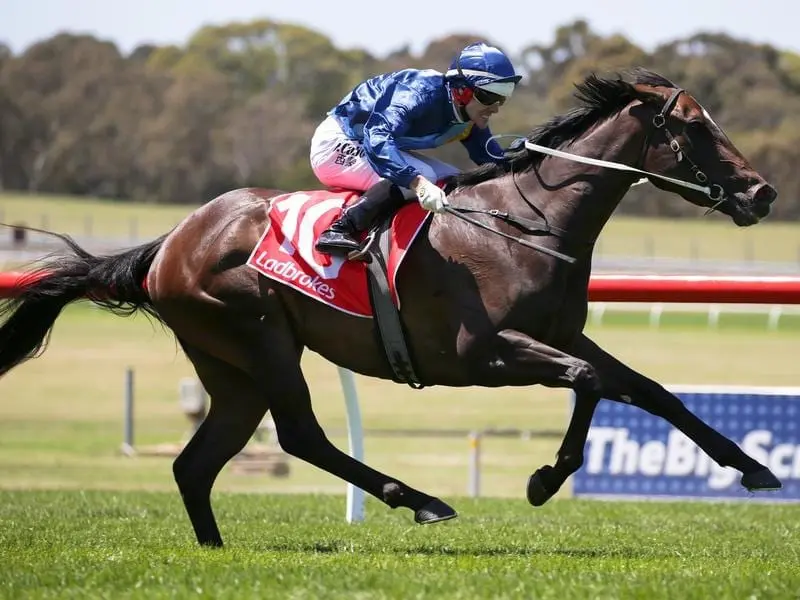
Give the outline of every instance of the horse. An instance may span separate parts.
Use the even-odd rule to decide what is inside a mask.
[[[694,414],[664,387],[627,366],[584,334],[588,308],[587,291],[595,241],[627,190],[642,178],[693,204],[726,215],[738,226],[751,226],[766,217],[778,193],[750,164],[693,96],[657,73],[638,69],[605,77],[593,74],[576,84],[577,107],[534,128],[521,145],[510,147],[503,162],[479,166],[454,176],[447,184],[448,212],[433,215],[411,247],[397,277],[401,321],[418,377],[423,385],[500,387],[540,385],[574,390],[574,409],[554,463],[534,470],[527,483],[526,498],[534,507],[544,504],[583,463],[583,453],[593,413],[600,399],[628,403],[662,418],[687,435],[718,464],[741,471],[741,484],[750,491],[775,490],[782,485],[772,472]],[[218,473],[245,445],[267,411],[271,411],[282,450],[359,487],[391,508],[410,508],[418,524],[434,523],[458,516],[449,504],[350,457],[330,443],[315,416],[300,362],[306,348],[355,373],[397,381],[377,336],[375,321],[340,312],[245,267],[245,262],[269,222],[268,209],[280,190],[244,188],[226,192],[196,209],[167,234],[140,246],[103,256],[90,254],[65,235],[68,250],[28,271],[27,282],[0,306],[0,375],[43,351],[53,324],[66,304],[84,298],[121,316],[143,311],[171,330],[210,396],[210,412],[173,463],[174,478],[199,545],[218,547],[224,545],[209,498]]]

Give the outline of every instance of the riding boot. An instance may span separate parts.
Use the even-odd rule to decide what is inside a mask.
[[[399,187],[386,180],[381,180],[370,188],[354,203],[346,207],[338,219],[318,237],[315,247],[319,252],[335,255],[344,255],[360,249],[360,243],[355,237],[360,233],[369,229],[379,216],[387,215],[404,203],[405,199]]]

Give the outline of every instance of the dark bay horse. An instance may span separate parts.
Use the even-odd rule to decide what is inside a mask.
[[[629,403],[671,422],[719,464],[740,470],[742,485],[750,490],[776,489],[782,485],[768,469],[688,411],[681,401],[655,382],[627,367],[582,334],[587,316],[587,292],[594,242],[628,188],[645,172],[652,183],[696,205],[720,211],[741,226],[755,224],[768,213],[777,191],[758,174],[693,97],[656,74],[638,70],[633,78],[588,78],[576,87],[581,106],[534,129],[527,142],[621,165],[625,170],[545,155],[526,146],[511,151],[505,164],[482,166],[450,181],[448,198],[453,207],[468,207],[476,223],[497,229],[499,235],[446,213],[435,216],[412,247],[398,276],[403,322],[418,377],[426,385],[498,387],[540,385],[575,390],[576,404],[554,465],[537,469],[528,482],[527,499],[537,507],[549,499],[583,462],[583,451],[595,406],[601,398]],[[0,375],[41,351],[60,311],[69,303],[85,297],[119,314],[146,311],[172,329],[212,399],[209,414],[173,465],[175,479],[200,545],[223,544],[210,503],[211,488],[222,467],[242,449],[267,411],[271,410],[283,450],[359,487],[392,507],[412,508],[417,523],[429,523],[457,516],[449,505],[349,457],[330,443],[315,417],[299,359],[305,347],[356,373],[387,379],[394,377],[376,336],[374,320],[347,315],[259,275],[243,265],[266,226],[268,205],[276,190],[240,189],[224,194],[196,210],[165,237],[112,256],[93,256],[72,243],[70,252],[44,263],[39,274],[0,307]],[[508,240],[511,236],[573,258],[574,263]],[[519,217],[504,220],[493,209]]]

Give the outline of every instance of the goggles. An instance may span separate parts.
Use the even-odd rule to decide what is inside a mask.
[[[496,105],[502,106],[506,101],[508,97],[477,87],[473,90],[473,96],[482,106],[491,106]]]

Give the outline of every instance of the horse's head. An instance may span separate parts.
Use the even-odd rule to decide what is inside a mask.
[[[658,187],[678,194],[694,204],[725,213],[739,226],[753,225],[768,215],[771,203],[777,198],[777,191],[753,168],[702,106],[688,92],[676,87],[638,83],[634,86],[643,100],[642,104],[632,108],[631,113],[641,117],[644,122],[647,135],[641,166],[643,170],[694,184],[695,190],[651,176],[650,181]]]
[[[548,197],[534,210],[539,218],[547,218],[547,231],[554,232],[558,228],[576,238],[595,239],[636,177],[644,173],[654,185],[679,195],[696,205],[727,214],[739,226],[753,225],[767,215],[778,193],[747,161],[699,103],[690,95],[658,74],[636,69],[634,82],[591,75],[576,86],[579,106],[535,128],[523,142],[506,152],[506,160],[501,164],[488,163],[452,178],[449,184],[452,189],[473,187],[495,178],[505,182],[477,195],[492,208],[515,209],[515,198],[522,198],[531,209],[538,193]]]

